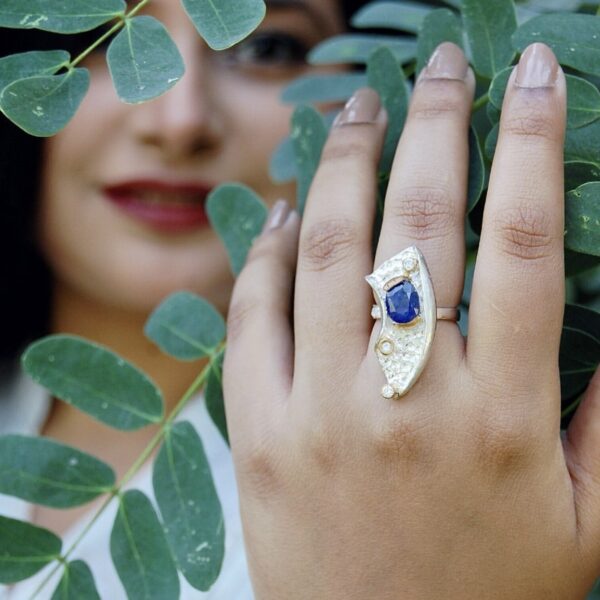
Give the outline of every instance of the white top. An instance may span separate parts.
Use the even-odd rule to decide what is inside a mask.
[[[253,596],[245,558],[235,479],[230,451],[207,413],[203,400],[200,396],[193,399],[182,412],[178,420],[188,420],[193,424],[201,437],[224,513],[225,523],[225,558],[220,576],[209,592],[204,593],[194,589],[180,576],[181,600],[252,600]],[[46,390],[22,373],[20,373],[0,389],[0,434],[17,433],[32,435],[39,434],[50,409],[50,397]],[[113,502],[91,529],[70,556],[70,560],[78,558],[84,560],[91,569],[100,597],[104,600],[118,600],[127,598],[110,557],[109,544],[110,534],[117,509],[117,503]],[[33,577],[9,588],[0,584],[0,600],[27,600],[54,565],[47,567]],[[27,502],[0,494],[0,515],[23,520],[30,519],[32,506]],[[152,488],[151,464],[146,464],[125,487],[142,490],[156,505]],[[74,524],[63,536],[63,549],[68,548],[81,530],[94,514],[91,509],[89,514]],[[37,599],[49,600],[60,579],[60,569],[53,580],[49,582]]]

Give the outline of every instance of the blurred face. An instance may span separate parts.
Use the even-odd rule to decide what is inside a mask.
[[[288,130],[291,108],[280,103],[280,91],[290,80],[309,69],[302,64],[306,51],[323,39],[340,32],[344,28],[337,0],[300,0],[268,2],[267,17],[255,34],[234,48],[217,54],[206,46],[183,11],[178,0],[153,0],[146,12],[162,20],[176,43],[187,67],[184,78],[166,94],[143,105],[132,106],[121,103],[116,96],[102,51],[87,58],[85,65],[91,72],[91,88],[75,117],[63,131],[46,142],[38,227],[41,246],[57,280],[91,299],[123,309],[149,311],[170,293],[184,288],[202,295],[224,309],[232,282],[224,249],[208,225],[203,208],[208,192],[222,181],[244,182],[270,203],[280,196],[293,200],[293,188],[273,185],[268,176],[268,158]]]

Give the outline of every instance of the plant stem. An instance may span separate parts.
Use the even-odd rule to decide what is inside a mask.
[[[115,497],[119,495],[124,487],[141,468],[164,437],[173,422],[190,400],[205,384],[217,356],[225,348],[223,343],[209,357],[209,361],[178,402],[166,419],[162,423],[159,430],[154,436],[114,489],[110,493],[108,497],[89,522],[77,537],[56,565],[30,596],[30,600],[34,600],[44,588],[60,567],[66,564],[69,556],[75,549],[111,503]]]
[[[132,17],[152,0],[141,0],[128,14],[119,15],[119,21],[116,23],[99,38],[90,46],[80,54],[70,63],[69,68],[72,69],[83,60],[101,44],[124,26],[126,19]]]
[[[475,112],[484,106],[486,105],[489,100],[489,95],[490,94],[486,93],[481,96],[475,100],[472,106],[472,110],[473,114]]]

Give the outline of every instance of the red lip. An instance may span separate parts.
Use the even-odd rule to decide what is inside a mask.
[[[139,179],[108,186],[103,189],[106,198],[117,206],[128,215],[158,230],[165,232],[178,232],[201,228],[208,225],[208,220],[205,210],[206,199],[213,186],[201,183],[176,183],[157,180]]]

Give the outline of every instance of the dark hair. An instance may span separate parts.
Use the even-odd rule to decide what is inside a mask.
[[[21,352],[27,344],[48,333],[52,290],[52,278],[48,267],[37,246],[34,217],[39,190],[39,174],[41,169],[43,140],[24,133],[4,117],[0,115],[0,198],[2,214],[0,221],[0,280],[3,284],[0,296],[0,312],[3,322],[0,332],[0,376],[12,369]],[[59,36],[45,32],[2,29],[0,37],[0,57],[32,50],[64,49],[75,55],[97,38],[97,32],[71,36]],[[361,6],[367,3],[363,0],[342,0],[342,9],[347,20]]]

